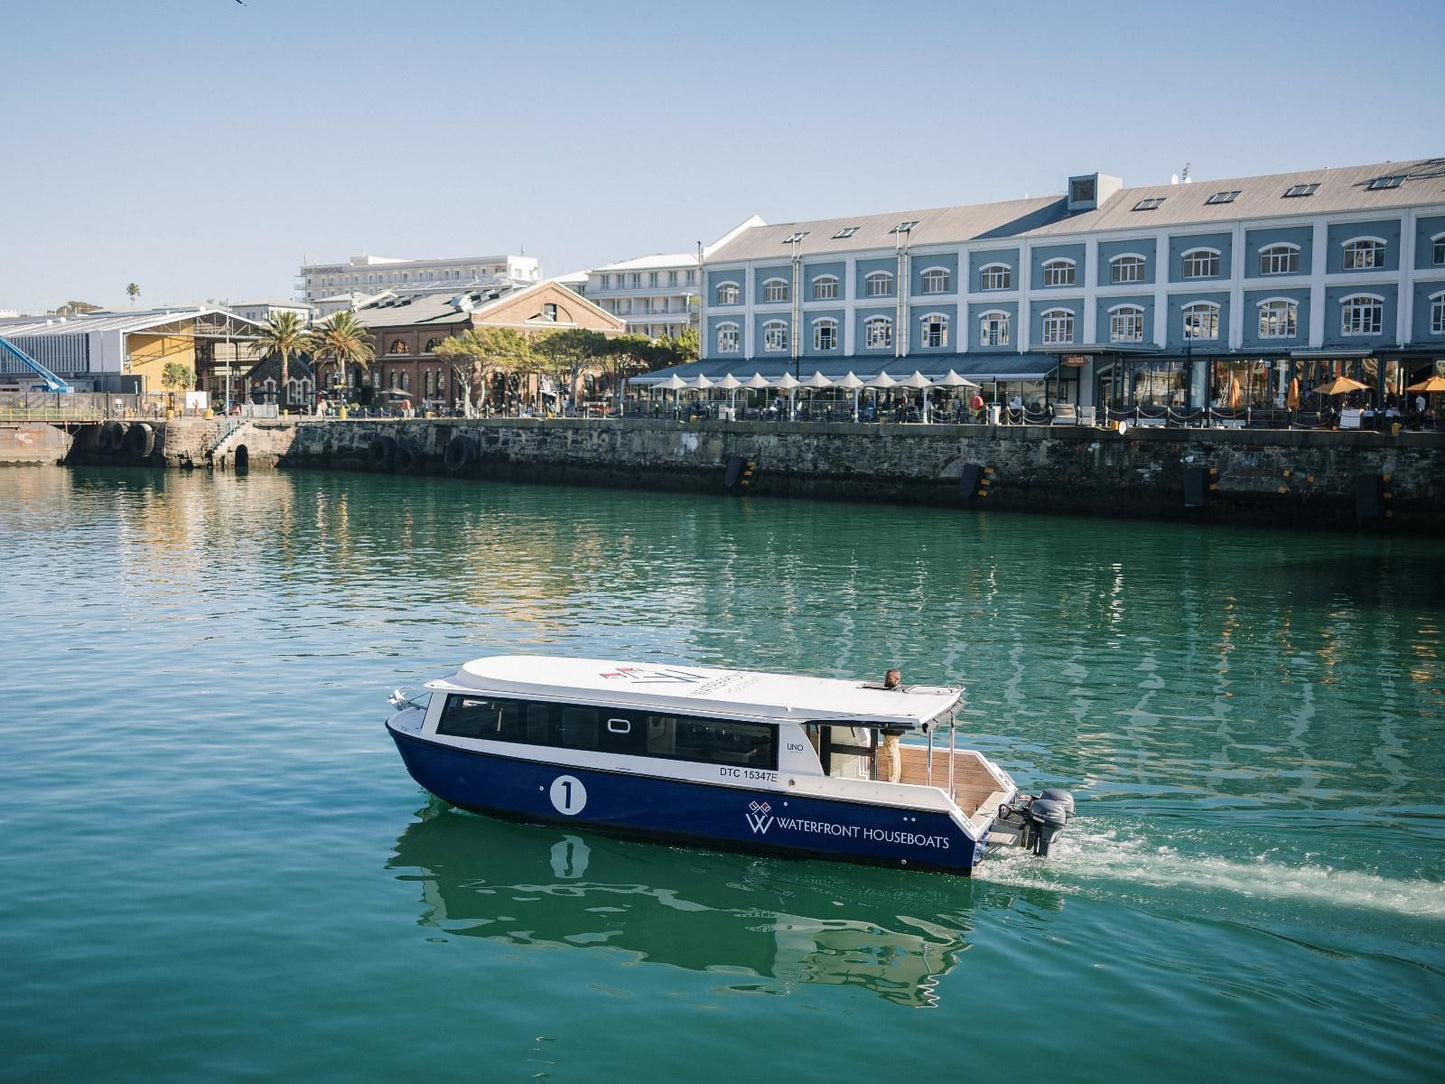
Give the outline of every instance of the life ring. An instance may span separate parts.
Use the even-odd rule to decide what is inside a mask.
[[[476,444],[471,438],[463,436],[455,436],[447,443],[444,454],[444,462],[448,471],[455,473],[470,467],[475,460],[476,454]]]
[[[121,450],[125,434],[125,427],[121,422],[112,420],[105,423],[101,431],[100,446],[102,450],[110,452],[117,452]]]
[[[153,427],[146,423],[135,423],[130,426],[123,437],[123,451],[132,458],[143,459],[148,458],[153,453],[155,445],[155,433]]]
[[[390,436],[380,436],[372,440],[369,448],[368,457],[372,467],[378,469],[385,469],[392,464],[397,449],[396,441]]]

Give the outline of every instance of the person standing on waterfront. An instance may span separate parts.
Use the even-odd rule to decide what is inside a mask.
[[[892,783],[899,782],[901,774],[900,738],[903,732],[900,728],[885,727],[880,730],[879,759],[879,778]],[[900,669],[895,667],[886,672],[883,684],[885,690],[902,692],[901,675]]]

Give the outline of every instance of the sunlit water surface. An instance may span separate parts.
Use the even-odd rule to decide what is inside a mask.
[[[52,469],[0,470],[6,710],[0,764],[0,1076],[15,1079],[753,1080],[798,1079],[1268,1080],[1437,1080],[1445,1032],[1443,551],[1433,542],[1128,523],[307,473],[218,476]],[[992,858],[975,880],[677,849],[491,821],[431,804],[406,774],[382,726],[386,697],[484,653],[535,651],[874,677],[897,662],[910,680],[964,681],[971,738],[1026,785],[1074,788],[1081,812],[1052,858]]]

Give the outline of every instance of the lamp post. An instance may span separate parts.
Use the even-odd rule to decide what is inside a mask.
[[[785,238],[782,243],[790,247],[791,274],[790,279],[790,314],[789,337],[790,354],[794,365],[794,379],[800,379],[800,348],[798,332],[801,319],[801,265],[800,247],[802,241],[810,231],[798,231]]]

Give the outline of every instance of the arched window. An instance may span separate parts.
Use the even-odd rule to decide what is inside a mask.
[[[1435,335],[1445,335],[1445,290],[1430,296],[1431,307],[1430,312],[1430,334]]]
[[[951,292],[951,271],[945,267],[931,267],[924,270],[922,274],[922,293],[927,294],[941,294]]]
[[[1381,333],[1383,322],[1383,298],[1376,295],[1360,294],[1341,299],[1342,320],[1341,329],[1343,335],[1376,335]]]
[[[427,340],[424,350],[424,353],[430,354],[434,353],[436,348],[440,342],[439,338],[434,337]]]
[[[1383,239],[1371,237],[1363,237],[1349,240],[1343,243],[1344,255],[1343,266],[1345,270],[1372,270],[1384,268],[1385,263],[1386,244]]]
[[[894,292],[893,285],[894,274],[884,271],[875,271],[865,276],[865,297],[892,296]]]
[[[716,348],[719,353],[733,353],[739,351],[740,345],[739,324],[728,322],[716,324]]]
[[[1144,311],[1141,306],[1130,304],[1123,304],[1110,307],[1110,341],[1120,343],[1143,342]]]
[[[921,317],[921,345],[925,348],[943,348],[948,346],[948,333],[949,319],[947,315],[940,313],[930,313]]]
[[[1067,258],[1055,258],[1047,261],[1042,265],[1043,279],[1042,286],[1049,287],[1070,286],[1075,284],[1075,261]]]
[[[826,300],[837,299],[838,295],[839,279],[833,275],[821,275],[812,280],[812,296],[814,300]]]
[[[1183,323],[1183,337],[1188,340],[1217,340],[1219,336],[1219,321],[1220,305],[1212,302],[1193,302],[1182,309]]]
[[[1190,279],[1212,278],[1218,277],[1220,268],[1220,251],[1212,248],[1197,248],[1184,252],[1183,257],[1183,278]]]
[[[424,374],[424,396],[431,399],[433,392],[433,375],[432,371],[428,370]]]
[[[1074,313],[1067,309],[1054,309],[1045,311],[1042,315],[1042,340],[1044,344],[1066,344],[1074,342]]]
[[[437,370],[435,376],[435,381],[434,385],[436,397],[445,397],[445,370]]]
[[[1291,274],[1299,273],[1300,247],[1294,244],[1280,243],[1267,246],[1259,250],[1260,263],[1259,274],[1264,275]]]
[[[1007,290],[1011,288],[1011,281],[1012,271],[1009,265],[1001,263],[994,263],[979,267],[980,291]]]
[[[789,300],[789,285],[786,279],[780,278],[770,278],[763,283],[764,302],[784,302]]]
[[[980,314],[980,346],[1008,346],[1010,342],[1010,314],[999,309]]]
[[[1297,333],[1298,304],[1289,298],[1271,298],[1259,303],[1259,314],[1258,337],[1262,339],[1293,338]]]
[[[400,385],[402,391],[410,391],[409,371],[403,370],[401,373],[401,380]]]
[[[813,321],[812,325],[813,333],[813,348],[818,351],[831,351],[836,349],[838,345],[838,321],[831,318],[820,318]]]
[[[395,355],[404,355],[409,353],[409,347],[403,339],[397,338],[391,343],[388,353]]]
[[[730,281],[718,283],[716,289],[717,305],[734,305],[740,303],[741,291],[738,283]]]
[[[890,348],[893,344],[893,323],[890,318],[883,316],[873,316],[864,321],[865,349],[883,349]]]
[[[1140,282],[1145,281],[1146,261],[1143,255],[1128,253],[1112,257],[1110,261],[1110,283],[1121,283]]]
[[[788,325],[784,321],[775,320],[764,323],[763,328],[764,350],[770,352],[785,351],[789,349],[788,336]]]

